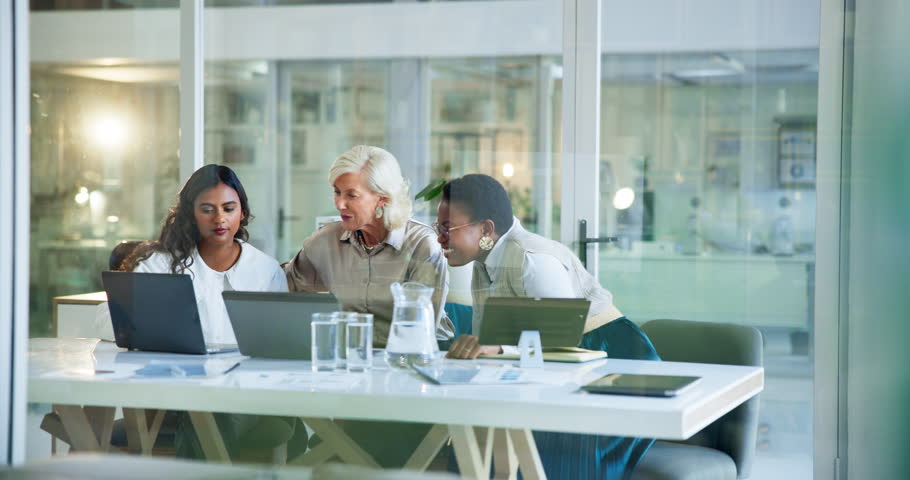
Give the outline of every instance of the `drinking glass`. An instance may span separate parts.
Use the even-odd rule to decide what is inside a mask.
[[[354,321],[354,317],[358,313],[341,311],[335,313],[334,321],[338,324],[336,348],[336,367],[340,369],[344,369],[346,365],[346,359],[347,355],[346,348],[347,343],[346,338],[347,330],[346,325]]]
[[[338,324],[335,320],[337,316],[333,313],[314,313],[311,325],[312,350],[311,348],[312,370],[315,372],[323,372],[334,371],[337,359],[336,351]]]
[[[347,325],[347,342],[346,346],[347,354],[347,370],[350,372],[364,372],[370,370],[372,366],[372,323],[364,322],[349,322]]]

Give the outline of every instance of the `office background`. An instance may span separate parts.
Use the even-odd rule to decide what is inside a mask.
[[[577,82],[577,58],[566,58],[564,35],[573,31],[560,2],[531,0],[484,2],[205,2],[203,131],[199,132],[205,163],[225,163],[238,171],[253,204],[252,242],[283,262],[315,227],[316,217],[334,213],[325,179],[330,161],[354,143],[382,144],[397,155],[416,190],[429,181],[475,172],[491,174],[508,186],[518,216],[529,229],[575,246],[578,214],[566,189],[587,168],[597,216],[587,219],[596,234],[617,236],[617,242],[591,251],[601,283],[615,294],[619,306],[634,322],[660,318],[735,322],[759,327],[766,336],[766,379],[755,478],[832,478],[835,467],[852,474],[888,468],[887,463],[843,462],[855,437],[856,459],[877,448],[886,453],[902,442],[878,444],[870,438],[901,438],[893,425],[847,405],[880,405],[879,411],[906,418],[889,396],[874,396],[870,384],[907,395],[906,375],[869,374],[868,366],[901,359],[888,347],[905,327],[906,300],[892,294],[907,283],[895,255],[908,227],[904,216],[907,145],[897,140],[908,123],[893,98],[906,98],[906,89],[888,79],[906,78],[908,63],[899,53],[900,29],[908,23],[906,6],[896,1],[701,1],[601,2],[599,103],[595,109],[599,154],[591,162],[567,153],[564,137],[583,127],[566,118],[583,100],[562,98],[563,81]],[[100,290],[99,272],[116,241],[152,238],[181,181],[180,130],[181,14],[176,1],[33,1],[29,16],[30,201],[28,329],[31,337],[50,334],[51,296]]]

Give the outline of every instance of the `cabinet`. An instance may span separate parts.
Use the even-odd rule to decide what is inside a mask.
[[[780,327],[803,331],[810,329],[814,267],[814,258],[731,255],[691,256],[675,254],[635,255],[615,251],[601,253],[601,284],[613,293],[616,304],[631,320],[639,322],[660,318],[736,323],[760,327]]]

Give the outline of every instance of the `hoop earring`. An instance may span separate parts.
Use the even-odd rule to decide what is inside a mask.
[[[382,206],[380,206],[376,208],[375,213],[375,217],[376,219],[380,219],[383,217],[384,213],[384,207]]]
[[[479,247],[483,250],[488,251],[492,249],[495,243],[493,239],[487,235],[483,235],[479,240]]]

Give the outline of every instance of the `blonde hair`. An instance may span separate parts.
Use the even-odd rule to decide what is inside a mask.
[[[402,176],[397,159],[389,152],[379,147],[363,145],[358,145],[338,157],[333,163],[329,171],[329,184],[333,186],[336,180],[341,176],[348,173],[362,173],[370,190],[379,195],[389,199],[383,208],[383,224],[390,231],[404,226],[410,217],[412,206],[409,196],[409,181]]]

